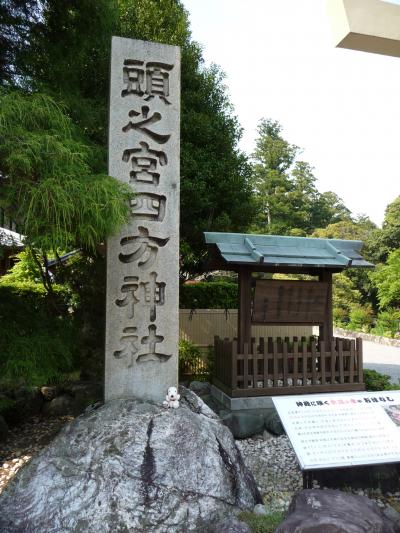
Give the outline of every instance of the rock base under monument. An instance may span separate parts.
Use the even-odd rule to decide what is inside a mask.
[[[300,492],[294,497],[289,509],[289,514],[276,530],[276,533],[315,533],[320,531],[328,533],[399,533],[399,527],[382,513],[376,503],[363,496],[359,496],[337,490],[328,489],[324,490],[307,489]]]
[[[238,509],[252,509],[260,499],[253,477],[244,464],[231,434],[197,396],[186,390],[179,409],[166,410],[156,405],[138,400],[115,400],[78,418],[66,426],[50,445],[14,478],[0,498],[0,532],[7,533],[42,531],[49,533],[83,531],[90,533],[140,531],[162,532],[201,531],[216,521]]]

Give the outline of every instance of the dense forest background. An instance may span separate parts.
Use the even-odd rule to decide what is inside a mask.
[[[13,269],[0,279],[0,373],[3,379],[45,383],[78,369],[84,378],[102,374],[105,277],[104,243],[107,236],[128,219],[127,201],[132,193],[128,188],[107,175],[107,133],[108,87],[111,35],[175,44],[182,48],[181,183],[181,282],[205,273],[206,258],[202,231],[223,231],[364,240],[364,257],[377,265],[375,271],[348,271],[334,276],[334,318],[336,325],[393,337],[398,335],[400,316],[400,195],[387,207],[382,228],[378,228],[366,215],[353,215],[333,191],[319,191],[312,166],[301,159],[301,149],[285,140],[280,123],[260,116],[255,152],[248,156],[237,148],[242,132],[224,84],[224,74],[217,66],[205,67],[200,46],[192,40],[188,15],[180,0],[4,0],[0,6],[0,206],[6,215],[16,221],[25,236],[25,247]],[[64,253],[79,250],[66,264],[57,261]],[[185,292],[185,305],[196,305]],[[215,297],[214,306],[225,304]]]

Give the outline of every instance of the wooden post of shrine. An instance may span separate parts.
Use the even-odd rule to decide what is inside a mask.
[[[332,272],[327,270],[323,270],[319,276],[319,281],[328,283],[325,313],[323,326],[320,326],[320,339],[326,342],[330,342],[333,338],[333,323],[332,304],[333,306],[332,297]]]
[[[238,270],[239,282],[239,298],[238,321],[237,333],[238,335],[238,348],[241,352],[243,349],[243,344],[247,342],[250,350],[251,340],[251,281],[252,279],[250,270],[244,267]]]

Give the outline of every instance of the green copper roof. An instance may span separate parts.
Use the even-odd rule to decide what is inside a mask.
[[[205,232],[205,239],[207,244],[216,245],[223,259],[228,263],[249,265],[258,263],[268,266],[277,267],[281,266],[292,267],[319,267],[336,268],[359,267],[373,267],[374,265],[364,260],[359,253],[363,243],[359,241],[313,238],[249,234],[221,233]]]

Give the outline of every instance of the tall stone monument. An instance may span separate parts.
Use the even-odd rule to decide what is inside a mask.
[[[115,37],[112,41],[109,137],[109,175],[131,185],[137,195],[130,204],[131,216],[129,223],[107,241],[107,274],[105,400],[133,397],[156,401],[164,399],[168,386],[176,386],[178,377],[178,337],[179,319],[178,310],[179,272],[179,171],[180,135],[180,49],[173,46]]]

